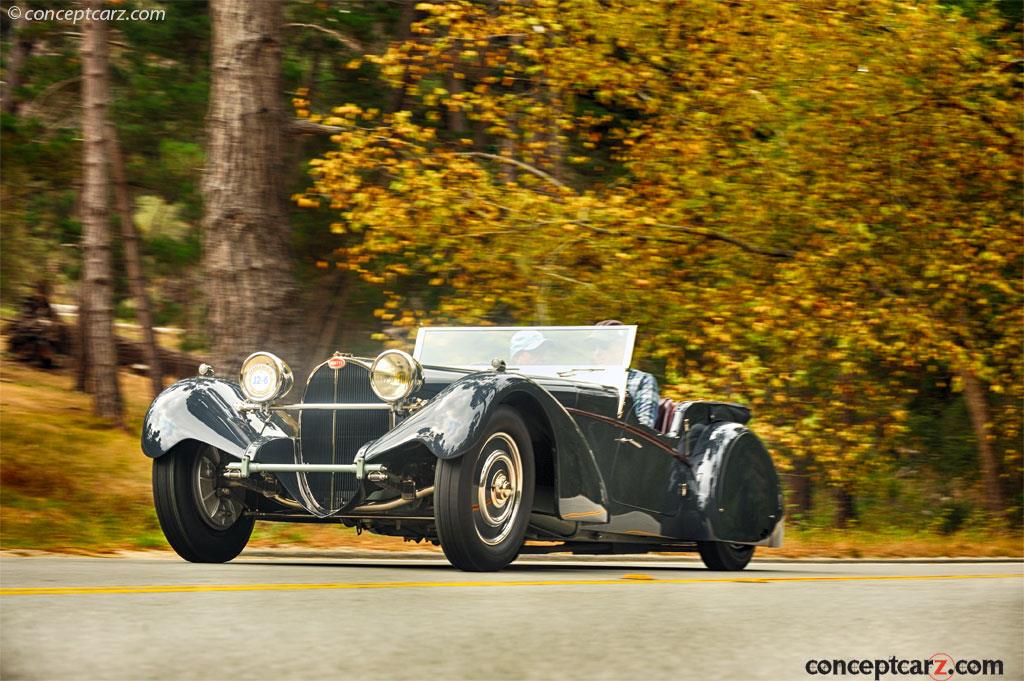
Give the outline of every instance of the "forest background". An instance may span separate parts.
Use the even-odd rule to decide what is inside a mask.
[[[2,86],[0,292],[5,320],[23,314],[25,302],[43,296],[61,312],[79,342],[45,374],[5,359],[0,397],[0,510],[6,547],[158,546],[144,459],[133,442],[152,391],[172,380],[161,351],[187,352],[230,376],[247,353],[261,347],[281,354],[300,375],[335,349],[372,355],[385,346],[406,346],[419,324],[589,324],[609,317],[640,325],[635,365],[656,375],[664,396],[729,400],[749,405],[784,477],[789,523],[798,531],[948,541],[964,536],[1021,551],[1024,314],[1022,276],[1022,10],[1019,2],[963,0],[909,2],[544,0],[459,2],[268,0],[73,2],[1,2]],[[25,10],[163,10],[160,20],[94,21],[25,20]],[[139,343],[148,382],[119,369],[117,336]],[[91,507],[94,523],[76,517]]]

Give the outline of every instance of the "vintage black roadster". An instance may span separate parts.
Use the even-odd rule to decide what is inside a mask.
[[[765,446],[745,425],[751,416],[747,408],[724,402],[662,400],[656,429],[637,422],[627,384],[636,326],[426,328],[420,328],[413,354],[389,349],[372,359],[336,353],[311,371],[300,402],[283,401],[294,381],[289,367],[273,354],[258,351],[244,360],[237,383],[214,376],[210,366],[201,365],[198,376],[173,384],[156,398],[145,417],[141,448],[153,461],[153,492],[158,519],[170,545],[187,561],[221,562],[233,559],[247,544],[256,520],[333,523],[440,545],[452,565],[468,571],[499,571],[523,552],[563,552],[601,554],[696,551],[713,570],[743,570],[758,545],[777,546],[782,542],[783,508],[778,476]]]

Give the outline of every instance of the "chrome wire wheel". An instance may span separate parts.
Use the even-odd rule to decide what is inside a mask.
[[[242,514],[243,504],[229,488],[223,487],[221,474],[222,468],[221,453],[214,447],[207,445],[201,448],[194,460],[192,470],[192,487],[200,518],[214,530],[225,530],[233,526]]]
[[[484,444],[477,473],[474,477],[476,484],[473,520],[477,534],[484,543],[491,546],[497,545],[504,541],[512,531],[522,499],[523,487],[523,467],[521,455],[514,439],[505,432],[495,432]]]
[[[535,472],[531,432],[516,409],[508,405],[501,405],[491,410],[480,438],[482,445],[473,447],[458,457],[438,460],[435,471],[434,508],[438,540],[448,560],[459,569],[476,572],[501,570],[516,558],[523,543],[533,503]]]

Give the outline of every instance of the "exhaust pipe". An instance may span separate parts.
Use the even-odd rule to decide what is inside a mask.
[[[372,504],[366,504],[352,509],[352,513],[372,512],[389,510],[403,506],[408,504],[415,500],[421,499],[434,493],[434,486],[430,486],[417,491],[413,497],[408,499],[402,498],[396,499],[388,502]]]

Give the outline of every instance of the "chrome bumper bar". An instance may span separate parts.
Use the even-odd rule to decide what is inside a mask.
[[[298,403],[296,404],[269,406],[270,411],[295,411],[318,410],[393,410],[393,405],[385,403]]]
[[[395,410],[394,405],[387,403],[301,403],[278,405],[264,404],[244,401],[238,405],[238,411],[242,412],[253,411],[265,412],[272,411],[289,412],[293,411],[322,410]]]
[[[251,473],[266,472],[338,473],[348,473],[355,474],[356,479],[363,479],[367,473],[386,470],[385,466],[381,464],[366,464],[362,459],[358,459],[352,464],[285,464],[261,463],[254,461],[247,457],[243,457],[242,461],[228,463],[226,467],[228,472],[227,477],[234,479],[248,478]]]

